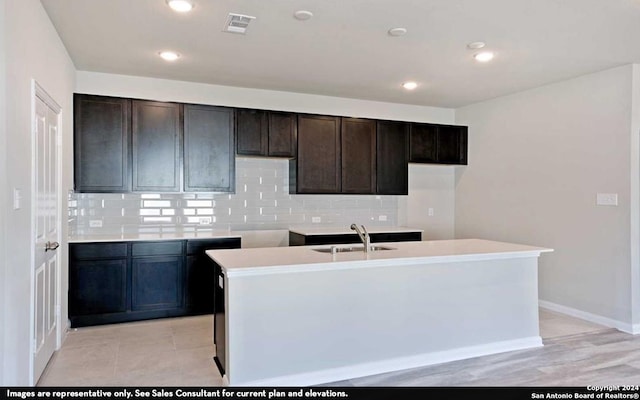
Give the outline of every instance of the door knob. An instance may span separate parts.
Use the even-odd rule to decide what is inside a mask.
[[[59,246],[59,244],[58,242],[54,242],[48,241],[45,245],[45,252],[50,250],[52,251],[56,250]]]

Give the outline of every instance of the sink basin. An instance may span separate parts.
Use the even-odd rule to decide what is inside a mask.
[[[364,246],[333,246],[331,247],[318,248],[312,249],[315,251],[325,253],[331,253],[354,252],[364,252]],[[395,248],[381,245],[370,245],[370,251],[395,250]]]

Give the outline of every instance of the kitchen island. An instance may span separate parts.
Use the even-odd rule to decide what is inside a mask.
[[[537,277],[539,255],[552,249],[476,239],[384,243],[385,250],[368,251],[330,251],[330,246],[305,246],[255,249],[210,250],[206,252],[218,267],[217,290],[223,291],[224,307],[215,316],[216,361],[226,384],[236,386],[306,386],[496,353],[542,346],[538,324],[538,300]]]

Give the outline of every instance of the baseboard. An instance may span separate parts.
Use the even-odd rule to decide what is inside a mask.
[[[69,319],[67,319],[66,321],[65,319],[65,324],[62,328],[60,334],[59,343],[58,341],[57,346],[56,351],[61,349],[68,335],[68,332],[72,329],[71,327],[71,323]]]
[[[473,346],[444,351],[426,353],[417,355],[384,360],[316,371],[257,380],[243,383],[233,383],[234,386],[308,386],[351,379],[366,376],[437,364],[488,355],[511,351],[542,347],[543,345],[541,337],[537,336],[491,343],[483,345]]]
[[[632,334],[640,334],[640,324],[631,324],[594,314],[543,300],[539,300],[539,307],[552,311],[564,314],[587,321],[595,323],[620,330],[621,331]]]

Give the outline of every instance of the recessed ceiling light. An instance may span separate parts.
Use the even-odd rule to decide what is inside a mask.
[[[418,85],[417,83],[412,81],[407,81],[409,82],[404,82],[402,85],[403,88],[407,90],[412,90],[416,89]]]
[[[397,28],[393,28],[388,31],[388,34],[391,36],[395,36],[395,37],[404,35],[407,33],[407,29],[399,27]]]
[[[294,17],[299,20],[303,20],[302,21],[311,19],[313,17],[313,13],[309,11],[305,10],[300,10],[295,12],[294,13]]]
[[[192,10],[194,6],[193,2],[190,0],[167,0],[167,3],[174,11],[184,13],[184,12],[188,12]]]
[[[494,53],[489,51],[485,51],[485,52],[476,53],[473,57],[479,62],[487,62],[493,59],[494,57]]]
[[[171,51],[163,51],[159,53],[159,56],[165,60],[166,61],[174,61],[181,57],[180,56],[178,53]]]
[[[479,41],[478,42],[474,42],[467,44],[467,47],[470,49],[480,49],[486,46],[487,45],[483,42]]]

